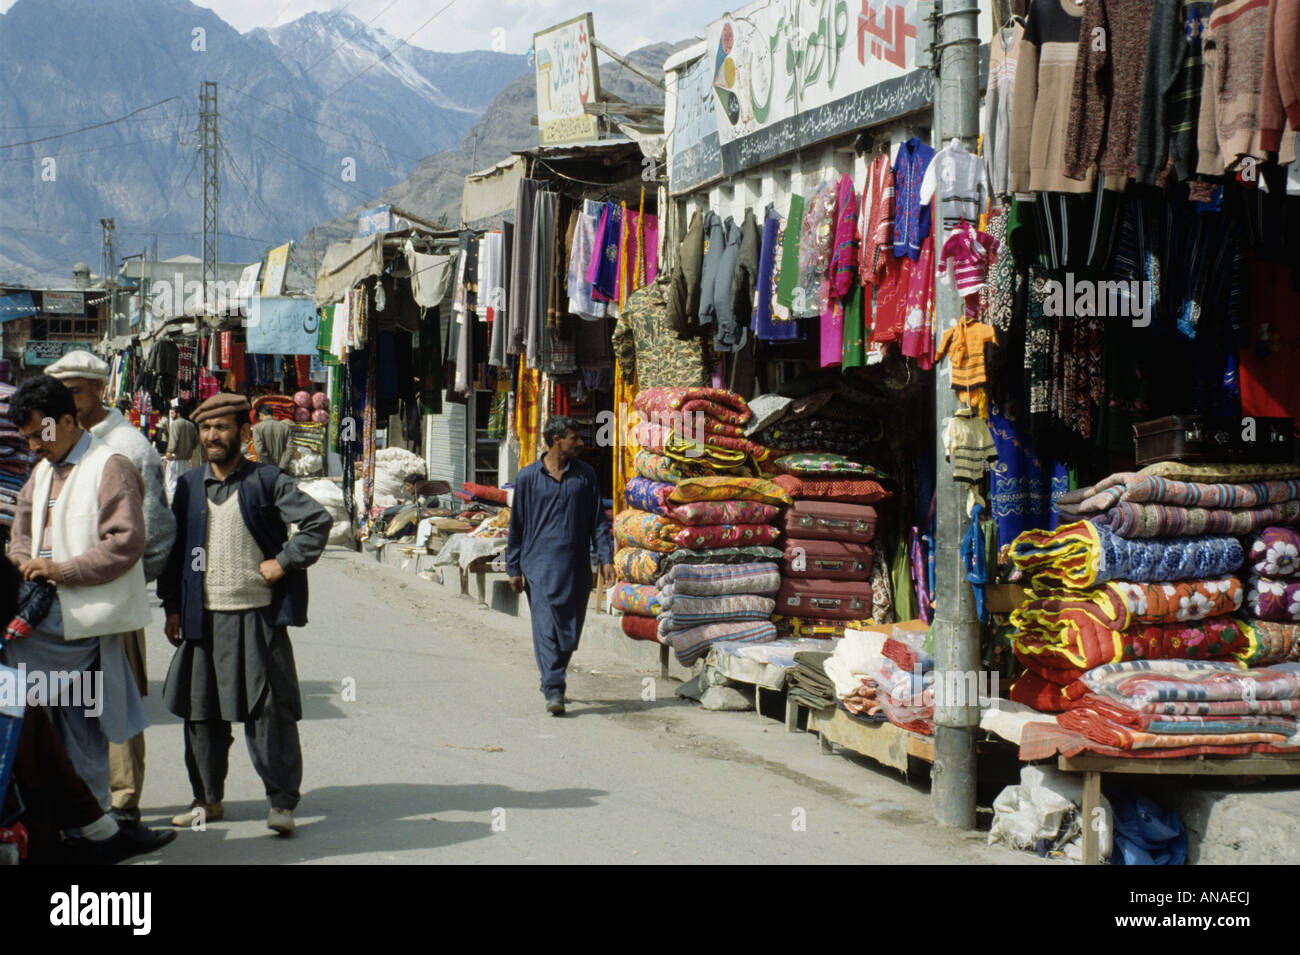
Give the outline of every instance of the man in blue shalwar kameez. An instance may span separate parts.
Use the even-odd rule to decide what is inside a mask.
[[[601,565],[602,586],[611,587],[614,581],[610,522],[605,514],[595,469],[575,457],[583,446],[578,423],[559,415],[548,421],[542,434],[548,449],[539,460],[521,470],[516,480],[510,518],[506,559],[511,588],[527,593],[530,608],[534,648],[548,713],[563,715],[566,668],[579,642],[592,585],[590,554],[593,544]]]

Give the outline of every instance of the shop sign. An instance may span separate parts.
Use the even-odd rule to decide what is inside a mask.
[[[51,314],[85,315],[84,293],[80,292],[43,291],[42,296],[43,312]]]
[[[38,367],[50,365],[69,352],[80,350],[93,352],[94,342],[53,341],[43,340],[30,340],[25,343],[23,363],[25,367]]]
[[[670,191],[675,194],[693,189],[713,181],[722,175],[723,167],[712,82],[714,74],[712,59],[706,55],[679,73],[673,132],[673,152],[670,176]]]
[[[246,326],[246,350],[248,354],[310,355],[316,354],[319,318],[314,300],[310,298],[278,297],[257,296],[251,299]]]
[[[266,268],[260,293],[264,296],[279,296],[283,292],[289,252],[290,248],[290,242],[275,248],[268,253]]]
[[[706,36],[724,171],[730,175],[803,147],[932,106],[934,84],[918,42],[918,31],[925,33],[916,0],[760,0],[709,25]],[[987,43],[990,26],[981,18],[981,41]]]
[[[585,114],[584,105],[600,101],[600,95],[592,15],[588,13],[533,35],[533,44],[536,75],[539,140],[540,146],[597,140],[598,132],[597,116]]]

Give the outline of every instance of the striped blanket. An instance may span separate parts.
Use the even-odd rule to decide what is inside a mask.
[[[691,665],[706,653],[711,645],[722,642],[747,643],[766,643],[776,639],[776,628],[769,620],[760,621],[704,624],[690,629],[674,632],[666,636],[666,641],[674,650],[679,662],[684,665]]]
[[[1124,472],[1112,475],[1095,485],[1068,492],[1058,498],[1057,507],[1062,513],[1080,515],[1105,511],[1120,502],[1165,504],[1193,508],[1228,509],[1251,509],[1300,499],[1300,480],[1269,480],[1243,484],[1186,482],[1147,474]]]
[[[1144,660],[1114,663],[1094,668],[1082,678],[1090,690],[1135,708],[1147,703],[1286,700],[1300,700],[1300,665],[1285,664],[1269,668],[1243,669],[1235,664],[1188,660]]]
[[[1264,507],[1245,509],[1222,509],[1120,501],[1103,513],[1090,517],[1092,521],[1105,526],[1120,537],[1131,538],[1184,537],[1207,535],[1222,535],[1245,536],[1272,525],[1291,523],[1300,515],[1300,500],[1290,500]]]
[[[781,587],[781,578],[779,564],[763,562],[743,564],[676,564],[659,580],[660,587],[671,585],[676,594],[692,596],[723,596],[737,594],[775,594]]]
[[[662,642],[670,632],[687,629],[707,623],[769,620],[775,607],[775,599],[748,594],[713,597],[703,597],[674,594],[664,613],[659,616],[659,634]]]

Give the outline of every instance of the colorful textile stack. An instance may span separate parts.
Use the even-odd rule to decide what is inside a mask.
[[[1300,745],[1300,728],[1295,715],[1300,712],[1300,664],[1283,664],[1270,668],[1242,669],[1234,664],[1186,660],[1122,661],[1091,670],[1081,681],[1087,693],[1057,719],[1061,726],[1078,732],[1102,745],[1124,750],[1151,751],[1150,755],[1225,754],[1297,752]]]
[[[250,420],[255,423],[258,419],[258,415],[263,407],[269,407],[275,420],[295,421],[295,406],[293,397],[281,395],[264,395],[252,401],[252,408],[250,412]]]
[[[742,398],[721,389],[654,387],[638,393],[633,407],[645,420],[636,427],[635,477],[628,479],[623,496],[626,507],[614,518],[615,572],[620,583],[611,605],[624,613],[623,632],[634,640],[655,638],[674,647],[683,663],[693,662],[718,640],[765,641],[774,639],[772,589],[677,594],[672,585],[676,574],[701,574],[711,579],[766,586],[765,577],[748,573],[755,564],[775,569],[781,509],[790,502],[787,494],[771,482],[751,477],[753,456],[766,451],[743,437],[743,427],[752,413]],[[681,598],[674,611],[673,598]]]
[[[18,495],[26,481],[34,461],[27,443],[9,417],[9,401],[16,388],[12,385],[0,383],[0,525],[12,526],[17,504]]]
[[[1080,521],[1050,532],[1026,531],[1012,543],[1012,559],[1031,581],[1023,604],[1010,615],[1013,651],[1025,670],[1011,687],[1011,698],[1041,710],[1058,712],[1067,709],[1087,693],[1082,680],[1095,668],[1123,662],[1173,659],[1230,661],[1236,667],[1259,656],[1258,638],[1253,627],[1232,615],[1242,608],[1246,589],[1232,573],[1238,569],[1245,554],[1235,537],[1215,537],[1127,540],[1114,536],[1107,527]]]
[[[1300,533],[1288,527],[1271,526],[1246,540],[1246,592],[1244,612],[1255,634],[1257,649],[1255,656],[1245,662],[1252,666],[1264,667],[1283,662],[1300,662]]]
[[[659,640],[672,647],[682,665],[690,665],[703,656],[714,643],[725,642],[760,643],[776,640],[776,630],[770,619],[775,602],[771,597],[780,587],[780,571],[774,563],[757,562],[741,564],[707,564],[677,563],[660,579],[659,588],[663,610],[658,622]]]

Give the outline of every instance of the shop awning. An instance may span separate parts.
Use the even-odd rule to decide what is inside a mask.
[[[383,268],[383,234],[377,234],[329,244],[326,250],[316,280],[315,303],[321,305],[341,301],[347,291],[368,277],[381,275]]]
[[[514,208],[518,183],[524,176],[526,164],[523,156],[514,155],[487,169],[467,175],[463,188],[461,218],[464,223],[472,223],[498,215]]]

